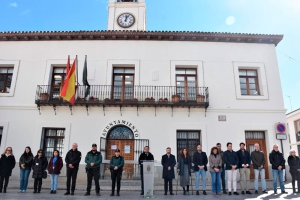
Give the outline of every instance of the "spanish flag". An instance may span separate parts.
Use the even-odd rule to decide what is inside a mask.
[[[75,85],[76,77],[75,75],[76,73],[77,59],[75,59],[68,73],[66,78],[62,89],[60,95],[63,99],[69,102],[73,105],[74,105],[75,101],[75,91],[76,93]],[[68,62],[69,64],[69,61]]]

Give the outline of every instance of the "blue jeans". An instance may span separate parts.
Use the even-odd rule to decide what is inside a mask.
[[[58,185],[58,180],[59,174],[50,174],[51,180],[51,190],[55,190],[56,192]]]
[[[195,171],[196,180],[195,181],[196,190],[199,191],[199,178],[201,174],[202,184],[202,189],[205,190],[206,190],[206,171],[204,169],[200,170],[199,168],[199,171]]]
[[[225,167],[223,164],[222,168],[221,177],[222,185],[222,189],[225,190],[226,190],[226,186],[225,175]]]
[[[31,170],[29,169],[24,169],[20,168],[20,190],[25,190],[25,191],[27,190],[28,180],[29,175]]]
[[[279,180],[281,191],[285,191],[285,189],[283,181],[283,170],[278,170],[272,169],[273,181],[273,187],[274,191],[277,191],[277,178],[278,176]]]
[[[221,173],[223,172],[209,172],[211,173],[212,183],[212,194],[220,194],[221,192]]]
[[[261,182],[262,186],[262,191],[266,190],[266,186],[265,175],[265,169],[257,170],[259,169],[254,169],[255,178],[254,182],[254,186],[255,190],[258,190],[258,177],[260,173]]]

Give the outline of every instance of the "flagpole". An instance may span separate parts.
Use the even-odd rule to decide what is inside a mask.
[[[80,85],[78,81],[78,58],[76,54],[76,73],[77,85],[79,86]]]

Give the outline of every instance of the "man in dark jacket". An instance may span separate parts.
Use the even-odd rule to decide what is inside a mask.
[[[88,152],[85,158],[86,167],[87,177],[87,190],[85,194],[85,196],[91,195],[90,194],[92,181],[94,177],[94,179],[96,190],[96,195],[99,196],[100,196],[100,187],[99,183],[100,169],[100,165],[102,162],[102,157],[101,152],[97,151],[97,144],[92,144],[92,150]]]
[[[143,161],[147,160],[154,161],[154,157],[149,151],[149,146],[145,146],[144,149],[143,153],[141,153],[141,155],[139,157],[138,161],[140,166],[140,170],[141,184],[141,195],[144,195],[144,181],[143,176],[144,178],[143,173]]]
[[[207,195],[206,190],[206,176],[207,166],[208,161],[206,153],[202,151],[202,149],[201,145],[198,145],[197,147],[197,151],[193,154],[193,158],[194,168],[196,178],[195,182],[196,190],[196,195],[199,195],[199,180],[201,174],[202,184],[203,194],[206,195]]]
[[[78,146],[77,143],[73,143],[72,145],[72,149],[67,152],[65,159],[67,171],[67,181],[66,186],[67,184],[67,189],[65,195],[69,195],[70,193],[70,188],[71,190],[71,195],[74,195],[74,191],[75,191],[77,175],[79,167],[79,164],[81,160],[81,152],[77,150]],[[72,188],[70,184],[72,178]]]
[[[283,169],[285,169],[285,160],[282,153],[280,153],[278,149],[278,145],[275,144],[273,147],[273,151],[269,154],[269,159],[272,166],[273,184],[274,194],[277,194],[277,177],[279,177],[279,181],[282,195],[283,194],[287,194],[287,192],[285,192],[285,189],[283,181]]]
[[[264,166],[265,164],[265,159],[264,154],[261,150],[260,152],[260,147],[258,143],[254,144],[254,150],[251,154],[251,158],[252,160],[255,177],[254,183],[255,193],[256,194],[258,194],[258,179],[259,173],[261,179],[262,189],[263,193],[267,194],[268,193],[266,190],[265,172]]]
[[[218,153],[219,153],[222,159],[222,170],[221,174],[222,186],[223,194],[227,194],[226,188],[225,175],[225,165],[223,157],[223,153],[224,153],[221,149],[221,143],[217,143],[216,145],[218,149]]]
[[[231,195],[232,186],[233,184],[234,194],[235,195],[239,195],[237,192],[237,182],[236,178],[237,176],[237,172],[239,161],[239,159],[237,153],[232,150],[232,143],[228,142],[227,145],[227,151],[224,152],[223,157],[224,161],[226,165],[226,170],[227,176],[228,194]]]
[[[246,150],[245,149],[245,143],[241,142],[240,145],[240,150],[236,152],[239,158],[239,164],[238,166],[240,174],[240,184],[242,192],[242,194],[250,194],[252,193],[249,191],[250,183],[250,166],[251,162],[250,153]],[[244,182],[246,182],[246,186],[245,187]]]
[[[168,183],[169,185],[169,189],[170,195],[174,195],[173,192],[172,181],[175,177],[175,175],[174,168],[176,164],[176,160],[174,155],[171,154],[171,149],[169,146],[166,150],[166,154],[162,156],[161,163],[163,167],[163,174],[162,178],[164,179],[164,188],[165,192],[164,195],[167,195],[168,187]]]

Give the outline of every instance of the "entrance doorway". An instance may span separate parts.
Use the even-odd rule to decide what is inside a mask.
[[[134,159],[134,150],[135,152],[134,143],[134,135],[131,129],[125,126],[116,126],[110,130],[107,136],[106,149],[106,159],[110,161],[111,157],[115,155],[115,151],[116,149],[120,149],[120,155],[124,157],[124,160],[129,160],[133,161]],[[133,164],[125,164],[123,170],[124,175],[127,176],[128,179],[132,179],[134,166]]]
[[[263,131],[247,131],[245,132],[246,140],[246,147],[250,154],[254,151],[254,144],[257,143],[258,143],[260,147],[260,152],[261,150],[264,154],[265,160],[265,166],[264,164],[265,172],[265,179],[269,179],[268,164],[267,153],[266,149],[265,132]],[[253,179],[254,179],[254,172],[253,165],[251,162],[250,169],[250,178]]]

